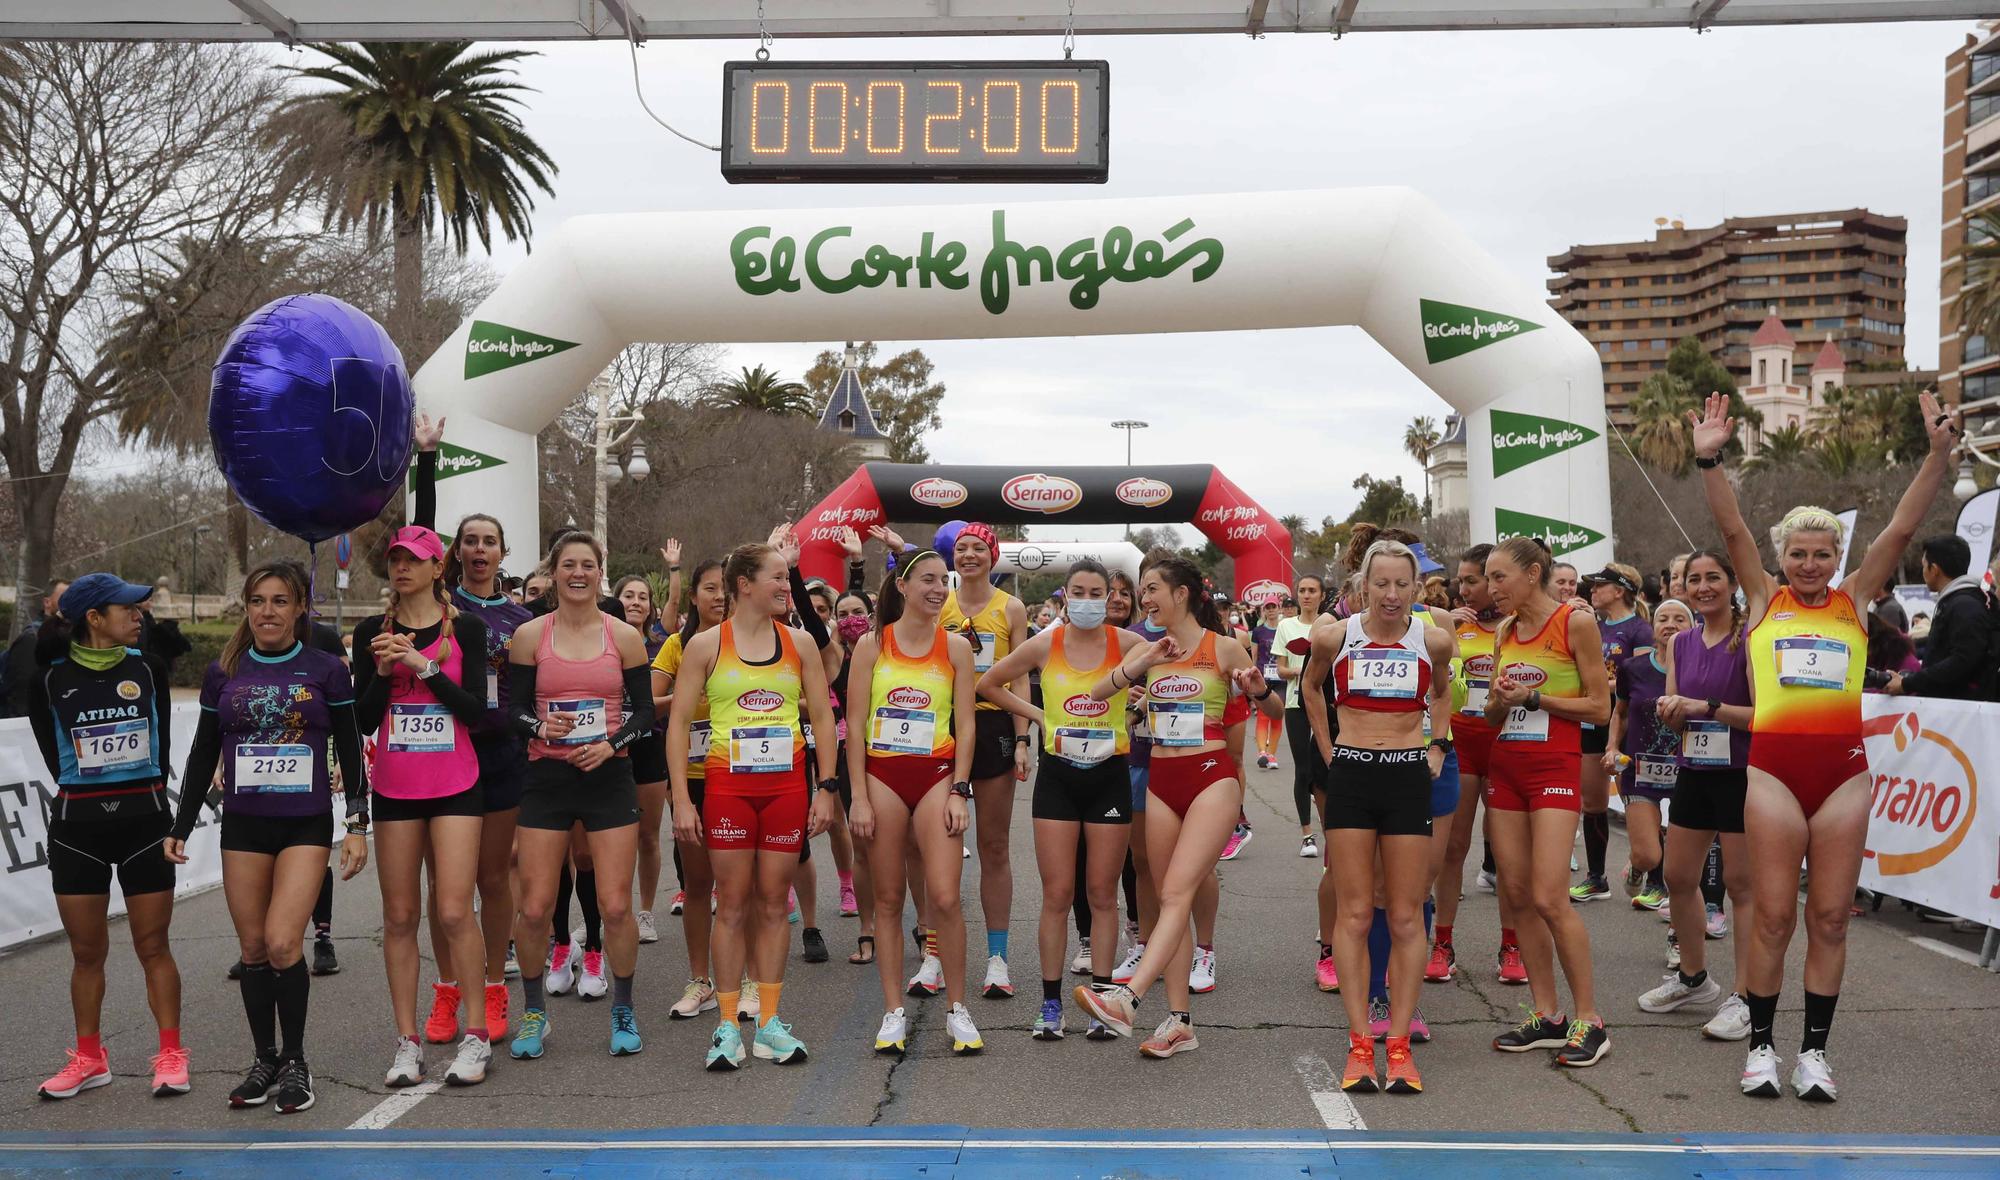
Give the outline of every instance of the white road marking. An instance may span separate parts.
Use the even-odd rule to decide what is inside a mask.
[[[390,1126],[443,1086],[443,1081],[438,1079],[425,1082],[413,1087],[397,1091],[348,1126],[347,1130],[381,1130]]]
[[[1329,1064],[1318,1055],[1307,1054],[1295,1058],[1295,1069],[1305,1083],[1308,1093],[1326,1128],[1333,1130],[1366,1131],[1366,1124],[1346,1093],[1339,1088],[1338,1080]]]
[[[1978,953],[1969,949],[1951,945],[1931,938],[1916,936],[1906,936],[1911,943],[1919,947],[1975,967],[1982,967]]]

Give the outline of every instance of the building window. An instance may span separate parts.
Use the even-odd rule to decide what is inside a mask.
[[[2000,189],[2000,174],[1984,173],[1967,178],[1967,205],[1979,203]]]
[[[1817,329],[1828,329],[1844,327],[1844,317],[1832,317],[1830,318],[1819,318],[1812,321],[1812,328]]]
[[[1991,53],[1974,56],[1970,64],[1969,85],[1976,85],[2000,70],[2000,54]]]
[[[1634,298],[1629,298],[1622,301],[1623,308],[1636,308],[1641,306],[1641,300]]]
[[[1984,359],[1990,355],[1986,337],[1982,334],[1977,334],[1970,337],[1965,341],[1963,353],[1963,361],[1968,363]]]
[[[1641,280],[1636,277],[1627,277],[1622,280],[1622,285],[1627,288],[1640,286]]]
[[[1654,351],[1665,351],[1668,347],[1668,341],[1664,339],[1659,339],[1655,338],[1650,343],[1650,348]]]
[[[1757,385],[1763,385],[1767,383],[1767,359],[1759,358],[1756,363],[1757,377]]]
[[[856,423],[856,416],[851,410],[842,410],[838,416],[838,426],[840,430],[850,433],[854,431]]]
[[[1651,301],[1651,306],[1658,307],[1668,305],[1669,301],[1667,297],[1654,297]]]
[[[2000,395],[2000,373],[1986,373],[1965,377],[1961,387],[1961,402],[1967,402],[1981,400]]]
[[[1780,261],[1780,255],[1776,253],[1741,254],[1737,260],[1740,265],[1756,265],[1776,263]]]
[[[1638,341],[1629,339],[1621,342],[1621,350],[1627,352],[1638,351]]]
[[[1864,330],[1877,332],[1890,335],[1903,335],[1903,325],[1866,317],[1862,317],[1861,324]]]

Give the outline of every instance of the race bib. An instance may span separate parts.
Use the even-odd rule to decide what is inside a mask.
[[[456,739],[456,721],[445,705],[435,703],[423,704],[419,703],[397,704],[390,705],[390,729],[385,747],[390,751],[408,753],[434,753],[452,751]]]
[[[141,769],[149,766],[151,755],[150,721],[144,719],[130,719],[73,728],[70,733],[77,771],[82,777],[89,778]]]
[[[1175,702],[1148,700],[1148,727],[1155,744],[1173,747],[1200,746],[1204,740],[1204,705],[1199,701]]]
[[[730,768],[733,773],[772,773],[789,771],[794,765],[795,730],[785,726],[733,727],[729,736]]]
[[[1779,638],[1774,644],[1778,667],[1778,680],[1782,686],[1840,690],[1845,688],[1849,661],[1848,647],[1840,641],[1826,638],[1800,636]]]
[[[1673,759],[1642,755],[1635,761],[1635,780],[1638,785],[1662,790],[1674,787],[1678,775],[1677,765]]]
[[[1419,660],[1415,653],[1400,649],[1364,649],[1355,650],[1349,657],[1348,691],[1353,694],[1386,699],[1413,699],[1417,694],[1419,675]]]
[[[870,725],[869,749],[875,753],[929,755],[935,751],[936,714],[932,711],[879,707],[874,712]]]
[[[1467,684],[1467,698],[1465,704],[1458,712],[1463,715],[1483,715],[1489,694],[1489,682],[1485,680],[1469,680]]]
[[[1056,754],[1067,761],[1081,766],[1092,766],[1102,763],[1115,752],[1116,735],[1114,730],[1074,727],[1058,727],[1054,732]]]
[[[1263,665],[1261,673],[1265,680],[1273,682],[1281,680],[1279,666],[1275,658]]]
[[[1545,742],[1549,740],[1550,715],[1541,709],[1531,710],[1523,706],[1516,706],[1509,709],[1498,738],[1503,741],[1524,741]]]
[[[1711,720],[1689,720],[1682,737],[1682,756],[1690,767],[1728,767],[1731,761],[1731,729],[1725,724]]]
[[[711,746],[712,732],[711,722],[707,720],[691,722],[689,733],[689,763],[701,763],[706,761]]]
[[[489,667],[486,679],[486,705],[488,709],[497,709],[500,704],[499,691],[500,675],[498,670]]]
[[[234,786],[238,792],[280,794],[310,792],[313,786],[312,751],[306,744],[258,745],[244,744],[237,747],[234,758]]]
[[[995,662],[995,652],[997,644],[996,635],[984,632],[974,632],[967,637],[972,640],[974,648],[974,667],[976,672],[983,672],[989,670]]]
[[[608,739],[608,716],[605,700],[600,697],[568,700],[551,700],[547,706],[549,716],[566,715],[572,718],[574,726],[566,736],[551,740],[550,744],[560,746],[578,746]]]

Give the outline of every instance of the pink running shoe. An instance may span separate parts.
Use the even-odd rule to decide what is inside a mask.
[[[158,1097],[189,1093],[191,1089],[189,1073],[189,1053],[183,1048],[165,1049],[152,1059],[153,1074],[152,1093]]]
[[[1316,984],[1322,992],[1338,993],[1340,985],[1333,957],[1327,954],[1317,961],[1315,972]]]
[[[859,905],[857,896],[851,882],[842,882],[840,886],[839,895],[840,914],[844,917],[854,917],[859,915]]]
[[[83,1091],[109,1084],[113,1078],[108,1067],[108,1056],[86,1057],[71,1047],[65,1051],[68,1059],[64,1068],[41,1085],[38,1092],[44,1099],[68,1099]]]

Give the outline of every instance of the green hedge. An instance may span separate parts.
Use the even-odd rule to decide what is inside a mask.
[[[235,628],[234,623],[182,623],[181,633],[192,644],[192,650],[175,663],[172,681],[175,687],[198,688],[209,664],[218,659],[225,644]]]

